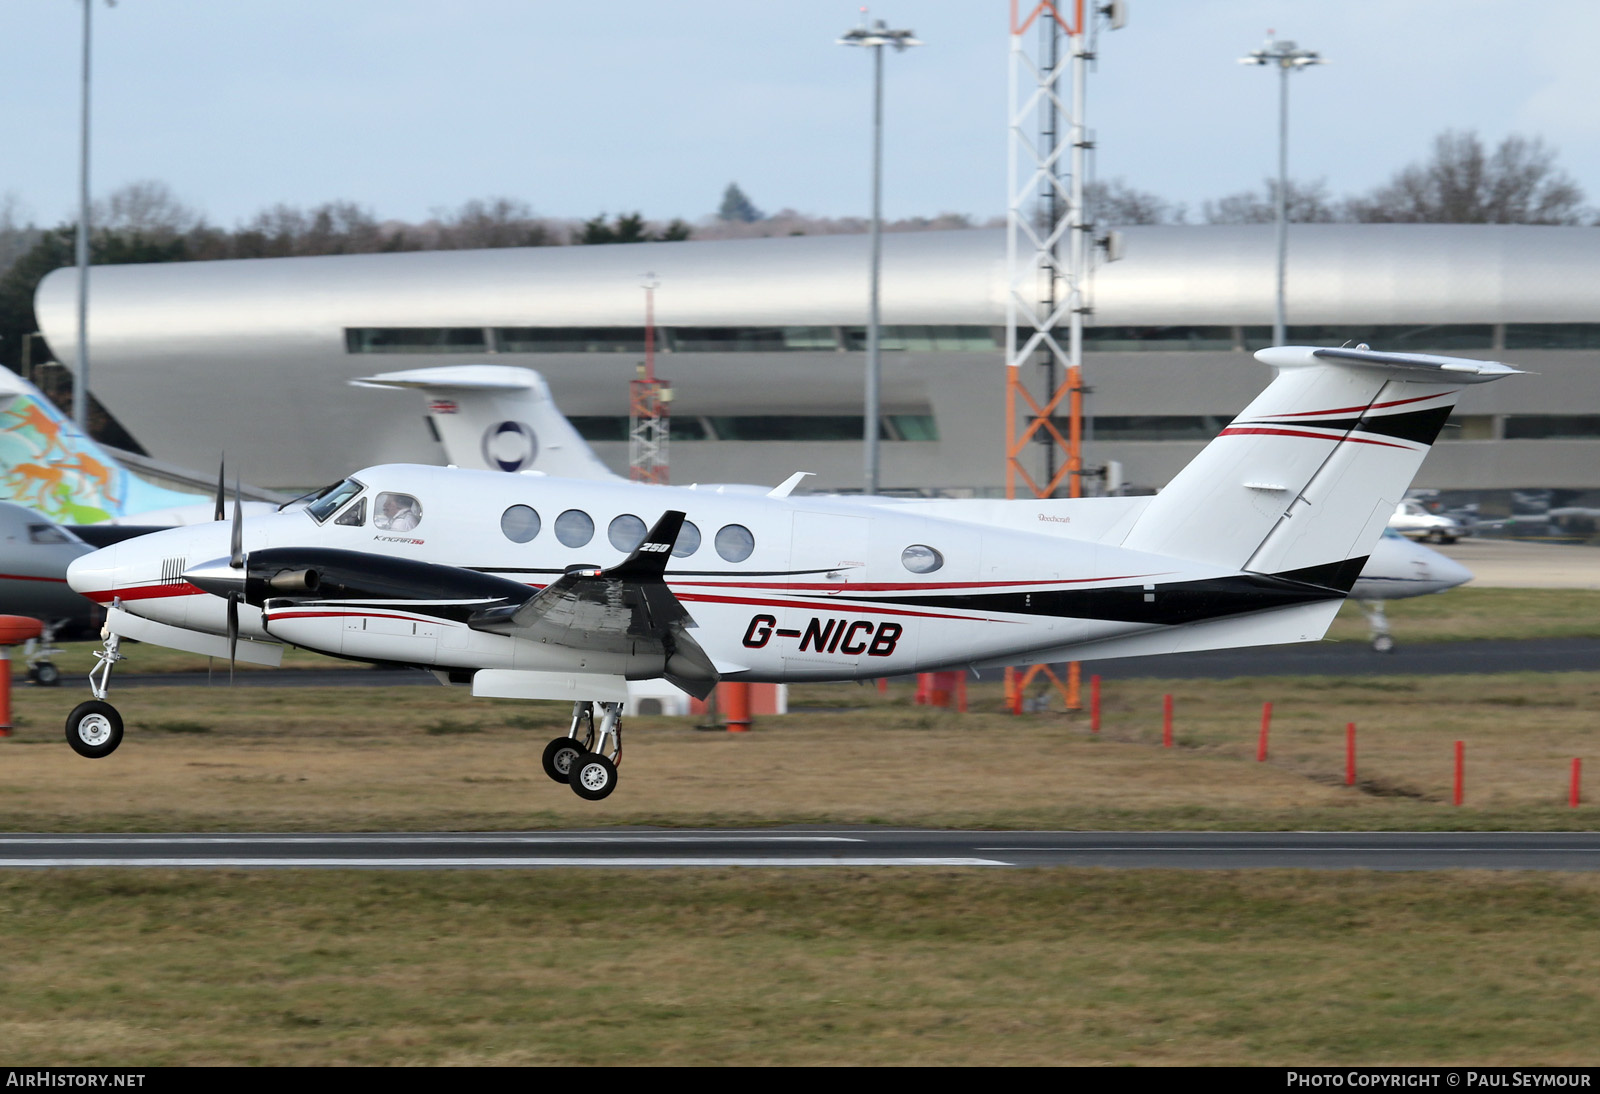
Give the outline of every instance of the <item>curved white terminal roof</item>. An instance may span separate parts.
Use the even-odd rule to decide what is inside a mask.
[[[366,463],[438,459],[412,398],[351,390],[346,382],[386,367],[482,363],[483,357],[420,353],[398,358],[348,352],[348,328],[642,327],[646,275],[657,280],[656,323],[669,328],[863,326],[867,317],[868,236],[819,236],[723,241],[426,252],[95,267],[91,286],[92,382],[96,395],[158,459],[196,467],[214,466],[221,450],[243,461],[248,477],[271,486],[309,486]],[[1288,293],[1290,325],[1600,323],[1600,229],[1521,225],[1292,225]],[[1124,260],[1098,268],[1093,285],[1091,327],[1268,326],[1272,321],[1276,262],[1273,225],[1126,228]],[[1002,363],[999,349],[892,353],[884,360],[885,413],[935,416],[938,442],[888,446],[888,485],[996,485],[1001,471]],[[661,363],[678,390],[674,414],[859,414],[862,356],[829,348],[787,352],[674,352]],[[885,235],[882,321],[888,325],[1001,327],[1007,320],[1006,232],[989,229]],[[1242,352],[1107,353],[1091,361],[1096,415],[1226,414],[1245,404],[1264,376]],[[777,482],[803,464],[832,489],[858,481],[859,450],[843,443],[792,444],[674,444],[674,474],[726,482],[733,459],[746,479]],[[1538,382],[1503,386],[1462,412],[1559,414],[1600,403],[1600,374],[1593,350],[1506,354],[1542,374]],[[546,374],[562,408],[573,415],[623,415],[638,354],[549,352],[510,355]],[[1506,444],[1456,446],[1458,469],[1432,483],[1556,484],[1545,465],[1562,442],[1529,442],[1513,467]],[[75,352],[76,275],[65,268],[46,276],[36,294],[36,313],[55,358],[71,363]],[[1113,458],[1146,461],[1140,482],[1160,482],[1176,467],[1139,453],[1188,450],[1171,444],[1103,450]],[[616,467],[620,445],[601,454]]]
[[[667,326],[858,325],[866,321],[867,236],[821,236],[722,241],[426,252],[96,267],[91,295],[95,342],[103,353],[213,337],[335,338],[344,327],[449,326],[640,326],[640,285],[649,272],[659,281],[657,322]],[[1288,283],[1292,322],[1304,324],[1554,322],[1590,319],[1596,312],[1593,285],[1600,283],[1600,230],[1529,225],[1293,225]],[[1270,324],[1276,258],[1271,225],[1128,228],[1125,260],[1099,268],[1094,285],[1095,326]],[[1004,324],[1006,294],[1005,235],[996,230],[888,234],[884,237],[883,322],[890,324]],[[61,360],[73,356],[76,280],[70,269],[47,275],[37,292],[36,309],[44,334]]]

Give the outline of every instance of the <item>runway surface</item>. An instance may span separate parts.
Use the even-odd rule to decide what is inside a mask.
[[[381,868],[653,868],[678,867],[1080,867],[1214,869],[1296,868],[1406,871],[1447,869],[1600,870],[1600,833],[1333,833],[953,831],[857,828],[685,830],[631,829],[489,833],[198,834],[86,835],[0,835],[0,867]]]

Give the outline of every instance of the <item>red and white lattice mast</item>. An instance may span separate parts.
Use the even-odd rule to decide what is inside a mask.
[[[669,410],[673,393],[669,383],[655,375],[655,334],[653,304],[654,291],[660,284],[648,273],[643,288],[646,294],[644,338],[645,358],[630,386],[629,468],[631,481],[658,484],[668,483]]]

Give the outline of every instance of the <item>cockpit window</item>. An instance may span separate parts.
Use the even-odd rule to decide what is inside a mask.
[[[409,531],[417,527],[420,522],[423,508],[414,496],[398,493],[384,492],[377,495],[373,520],[373,526],[379,529],[395,531]]]
[[[29,543],[38,544],[63,544],[73,542],[73,538],[59,528],[50,524],[37,523],[27,525]]]
[[[325,522],[332,514],[336,512],[364,489],[364,485],[353,479],[348,479],[327,489],[306,507],[306,511],[319,523]]]
[[[360,527],[365,524],[367,499],[361,498],[339,515],[335,521],[335,525]]]

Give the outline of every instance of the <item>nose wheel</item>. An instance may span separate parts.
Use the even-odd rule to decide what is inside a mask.
[[[102,758],[113,752],[121,744],[124,729],[122,719],[118,711],[108,703],[98,700],[91,700],[78,705],[68,717],[66,724],[66,737],[70,747],[78,754],[87,758]]]
[[[69,714],[66,723],[66,738],[69,745],[76,753],[87,758],[102,758],[114,752],[122,741],[124,729],[122,717],[106,700],[112,666],[124,657],[119,652],[120,637],[103,630],[103,649],[95,651],[98,662],[89,674],[90,686],[94,699],[80,704]]]

